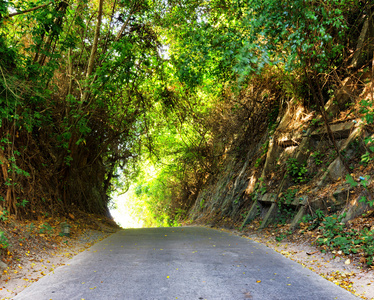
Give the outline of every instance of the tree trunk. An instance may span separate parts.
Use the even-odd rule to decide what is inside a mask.
[[[103,0],[100,0],[99,3],[98,15],[93,44],[92,46],[91,53],[89,58],[88,65],[86,73],[86,84],[85,91],[83,97],[83,102],[87,100],[89,95],[88,88],[89,90],[89,78],[91,75],[93,71],[96,56],[97,52],[98,44],[100,33],[102,18]]]

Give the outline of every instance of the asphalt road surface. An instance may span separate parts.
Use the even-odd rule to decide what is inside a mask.
[[[248,239],[217,230],[198,227],[127,229],[114,234],[73,258],[69,264],[58,268],[17,295],[14,299],[37,300],[102,300],[115,299],[146,300],[150,299],[161,300],[198,300],[202,299],[213,300],[261,299],[270,300],[283,299],[287,300],[358,299],[350,293],[310,271],[299,264],[264,246]]]

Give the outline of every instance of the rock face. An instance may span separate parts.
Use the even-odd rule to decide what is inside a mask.
[[[287,109],[274,132],[264,132],[260,143],[248,145],[247,157],[243,160],[232,158],[227,162],[226,167],[218,176],[202,189],[190,214],[193,219],[207,218],[213,222],[225,219],[241,221],[241,229],[257,217],[262,219],[260,230],[275,221],[287,211],[294,212],[288,221],[293,229],[297,227],[304,214],[320,209],[328,213],[340,210],[351,202],[350,186],[345,183],[346,170],[328,138],[326,127],[321,123],[317,126],[311,121],[312,116],[300,118],[308,114],[301,108],[296,107]],[[335,141],[348,163],[353,158],[358,156],[361,150],[360,139],[366,134],[359,121],[354,120],[330,125]],[[349,99],[341,90],[339,101],[333,104],[328,102],[325,107],[331,110],[330,115],[336,115]],[[356,201],[355,205],[351,205],[347,212],[346,220],[365,211],[368,208]],[[348,86],[353,83],[347,81],[344,85]],[[264,155],[264,145],[266,145],[266,155]]]

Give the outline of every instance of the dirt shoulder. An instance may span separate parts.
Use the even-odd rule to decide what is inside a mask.
[[[0,299],[11,299],[27,287],[58,267],[69,263],[69,260],[79,253],[85,250],[120,229],[111,220],[97,216],[84,214],[80,214],[79,217],[73,217],[69,219],[51,218],[42,218],[33,222],[29,221],[24,221],[8,220],[0,225],[0,231],[4,232],[7,239],[7,248],[2,249],[0,264]],[[61,235],[60,224],[66,221],[70,226],[71,234],[68,236]]]

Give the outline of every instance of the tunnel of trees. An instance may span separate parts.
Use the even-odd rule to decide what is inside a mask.
[[[343,0],[209,0],[18,0],[14,1],[0,0],[0,216],[15,215],[20,218],[33,218],[45,212],[66,214],[72,209],[106,215],[113,190],[127,191],[132,184],[134,194],[156,223],[177,218],[188,212],[205,182],[223,168],[224,159],[229,153],[241,158],[243,145],[255,140],[257,131],[272,122],[274,108],[287,105],[286,101],[303,101],[306,106],[314,106],[323,113],[324,95],[337,87],[337,80],[346,76],[349,70],[357,69],[373,60],[374,6],[371,1]],[[276,97],[266,97],[262,92],[265,88]],[[145,169],[153,168],[151,179]]]

